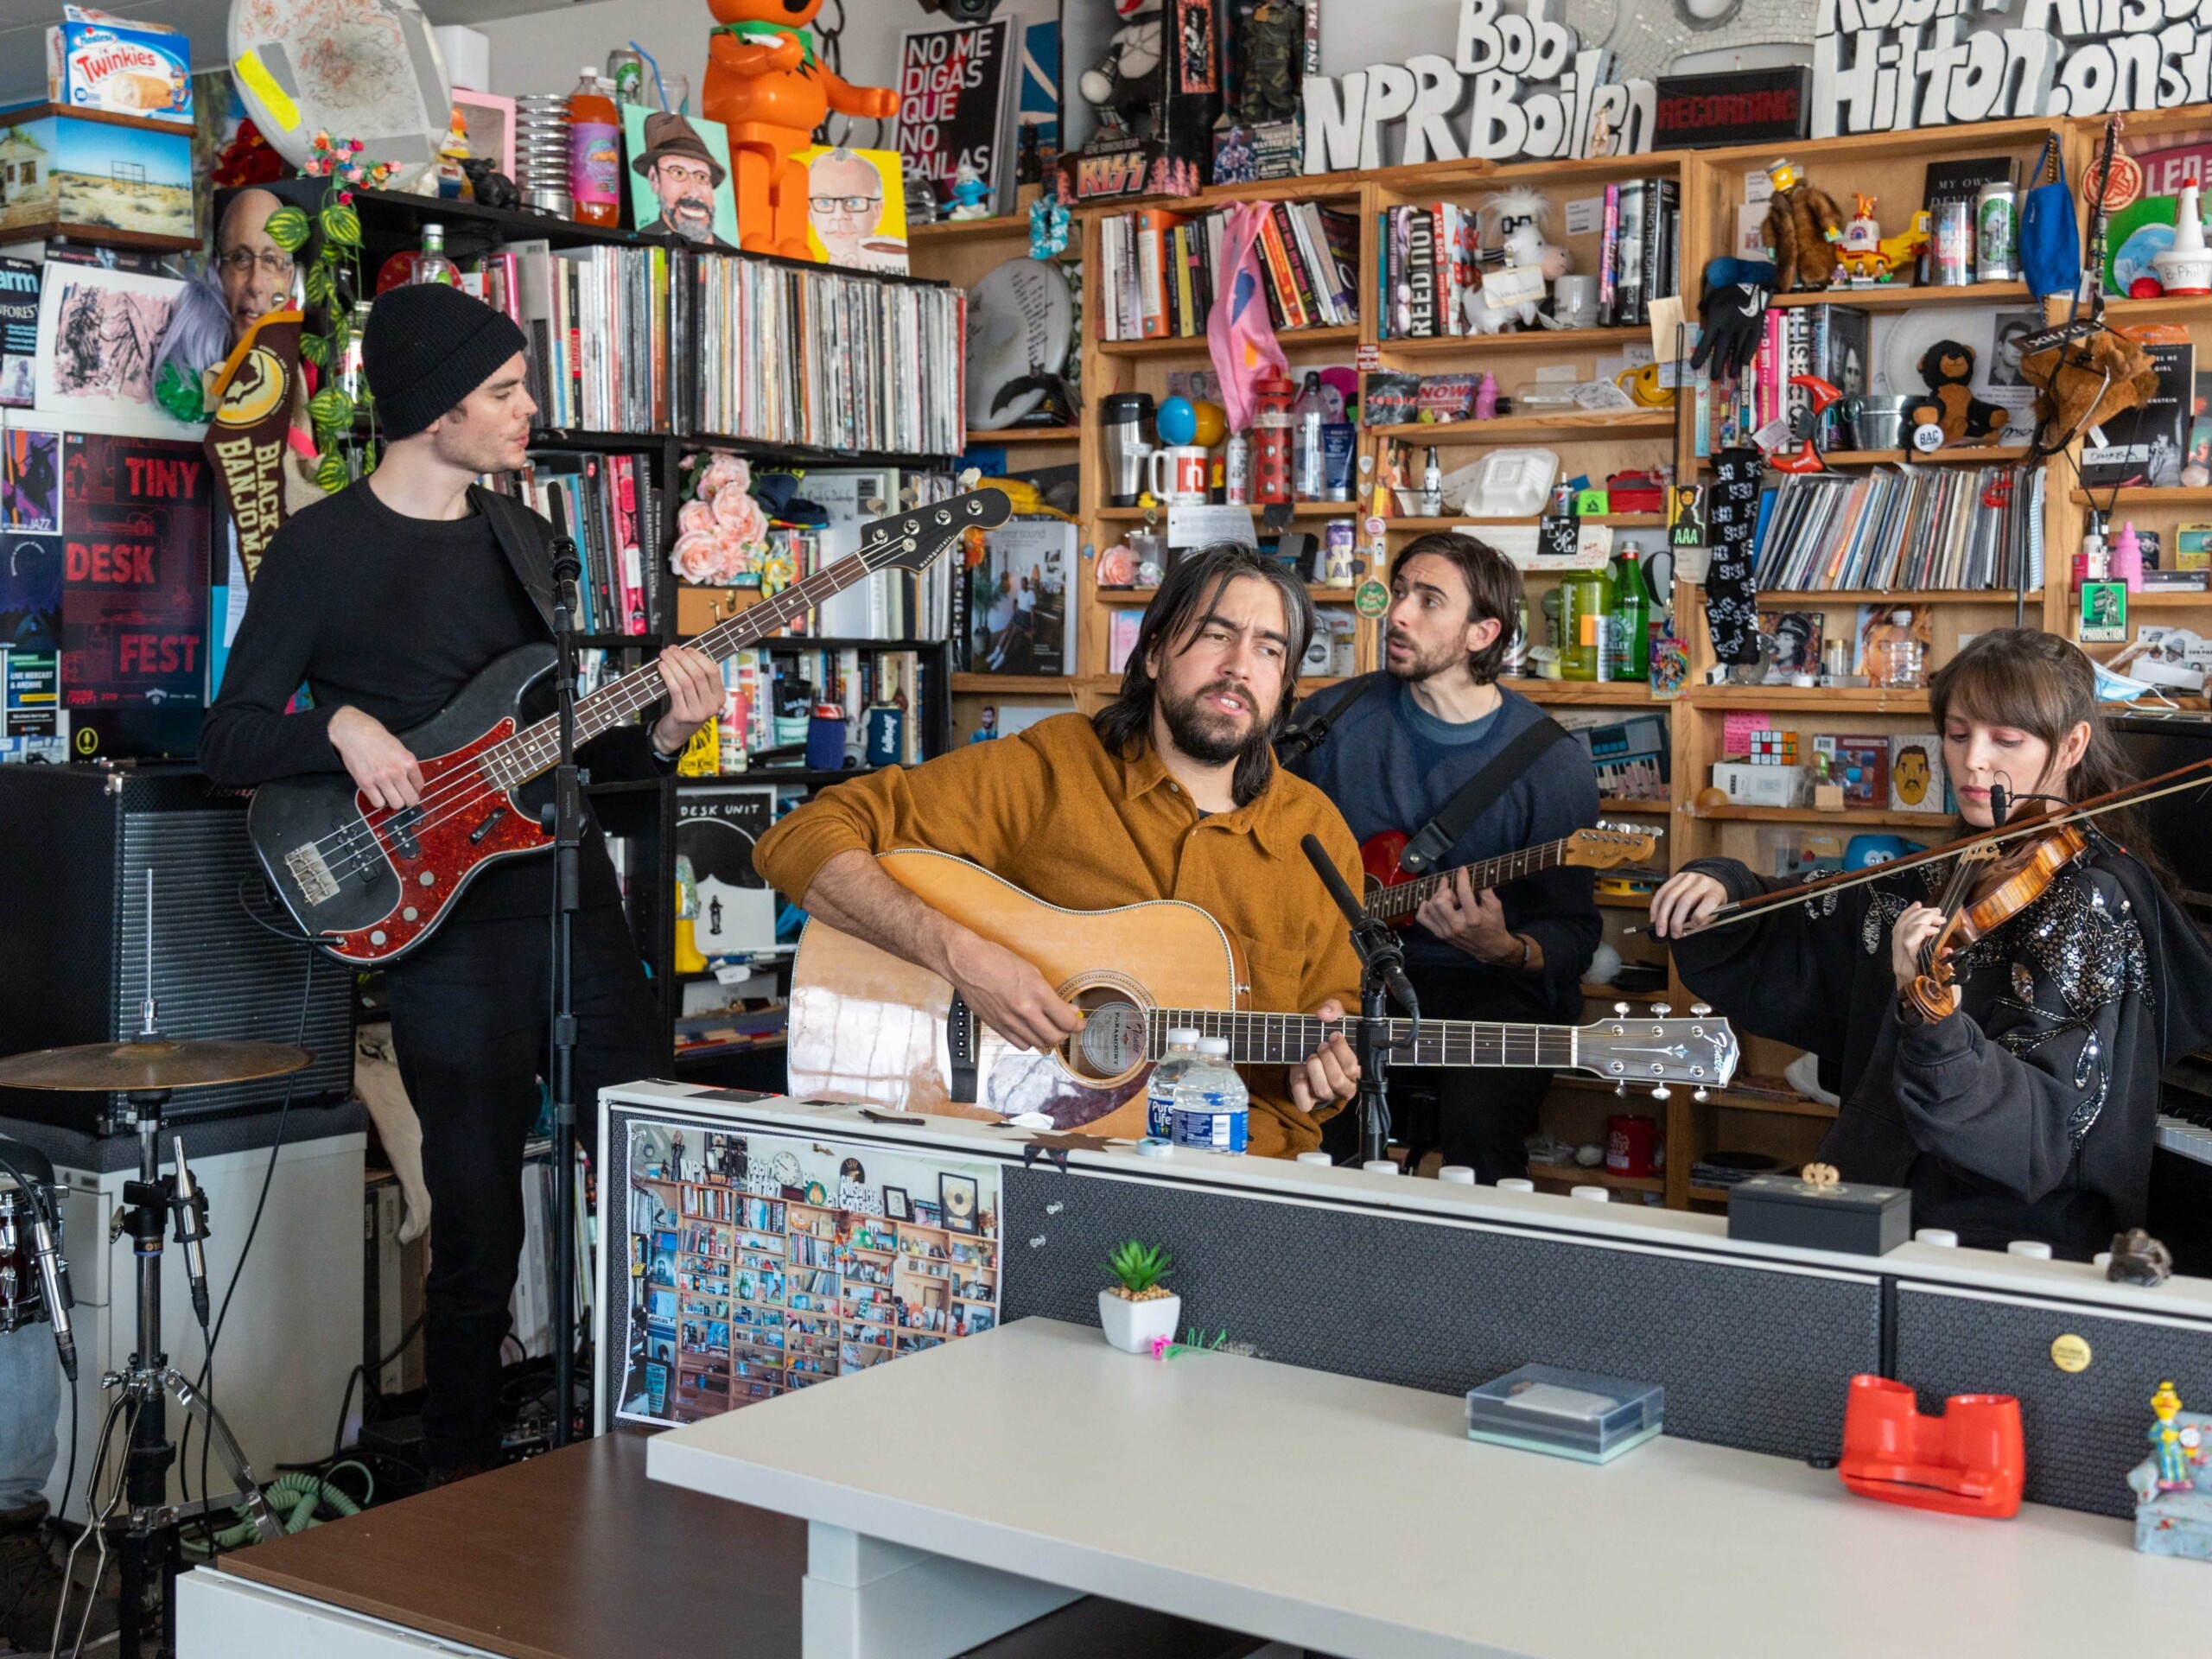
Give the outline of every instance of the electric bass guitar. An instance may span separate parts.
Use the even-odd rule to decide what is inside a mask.
[[[1186,1027],[1228,1039],[1233,1064],[1266,1065],[1302,1061],[1336,1028],[1303,1014],[1252,1011],[1245,1004],[1249,975],[1236,939],[1205,911],[1182,901],[1154,900],[1091,913],[1052,906],[964,859],[905,849],[880,855],[881,868],[928,905],[1033,963],[1061,996],[1086,1012],[1084,1029],[1048,1054],[1018,1048],[987,1027],[946,981],[814,919],[807,925],[797,954],[788,1020],[788,1087],[793,1096],[839,1096],[920,1112],[992,1118],[1043,1112],[1060,1128],[1096,1136],[1143,1136],[1145,1082],[1171,1028]],[[1738,1041],[1728,1025],[1700,1007],[1681,1020],[1657,1004],[1649,1015],[1621,1014],[1580,1027],[1427,1020],[1397,1062],[1423,1066],[1544,1066],[1588,1072],[1662,1096],[1678,1084],[1700,1097],[1730,1081],[1738,1060]],[[1389,1039],[1402,1042],[1411,1022],[1389,1020]],[[1349,1039],[1361,1024],[1356,1016],[1340,1022]]]
[[[1463,867],[1477,891],[1493,888],[1548,869],[1570,866],[1606,870],[1652,857],[1662,831],[1600,823],[1597,828],[1578,830],[1565,837]],[[1366,883],[1364,906],[1367,916],[1403,927],[1410,925],[1421,906],[1458,873],[1451,868],[1416,876],[1401,868],[1398,860],[1409,838],[1405,833],[1390,830],[1370,836],[1360,849]]]
[[[417,759],[423,781],[420,805],[392,810],[373,806],[343,772],[287,779],[260,785],[248,810],[248,835],[266,877],[293,918],[333,958],[363,967],[394,962],[429,938],[476,874],[492,863],[550,849],[554,836],[540,822],[550,784],[536,784],[559,762],[557,717],[533,717],[548,704],[558,655],[551,644],[531,644],[487,664],[436,715],[399,737]],[[970,528],[994,528],[1010,516],[1007,497],[988,488],[868,524],[858,551],[754,604],[688,644],[717,660],[772,635],[833,595],[879,571],[925,569]],[[576,701],[575,745],[633,720],[667,695],[657,664],[644,665]]]

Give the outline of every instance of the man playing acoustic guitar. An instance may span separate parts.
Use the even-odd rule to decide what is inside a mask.
[[[879,867],[874,855],[900,848],[924,848],[966,858],[1047,902],[1081,912],[1172,898],[1198,906],[1240,939],[1252,983],[1243,1006],[1260,1010],[1310,1009],[1332,1020],[1356,995],[1359,974],[1344,923],[1300,849],[1303,836],[1317,835],[1347,880],[1357,881],[1357,849],[1342,819],[1319,790],[1276,767],[1271,748],[1315,623],[1312,603],[1295,575],[1242,545],[1224,544],[1185,556],[1148,607],[1116,700],[1094,717],[1057,715],[1011,737],[963,747],[913,769],[893,767],[831,787],[775,825],[755,847],[755,869],[821,921],[950,981],[992,1030],[1029,1048],[1049,1049],[1079,1029],[1081,1016],[1030,962],[934,910]],[[1253,1077],[1249,1151],[1283,1157],[1319,1146],[1321,1119],[1353,1092],[1359,1070],[1344,1036],[1335,1034],[1305,1061]]]

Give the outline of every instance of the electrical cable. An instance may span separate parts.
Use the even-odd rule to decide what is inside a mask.
[[[211,1385],[213,1361],[231,1305],[258,1232],[283,1147],[299,1073],[296,1071],[288,1077],[268,1160],[248,1231],[232,1273],[211,1333],[203,1325],[204,1357],[196,1389],[216,1409]],[[319,953],[309,947],[294,1046],[303,1048],[312,1007],[313,987]],[[184,1472],[193,1421],[188,1414],[180,1436],[178,1462],[181,1495],[186,1491]],[[204,1435],[200,1473],[203,1500],[208,1490],[209,1437]],[[241,895],[240,903],[251,917],[253,913]]]

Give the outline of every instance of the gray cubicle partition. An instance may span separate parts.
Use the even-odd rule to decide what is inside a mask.
[[[1113,1147],[1039,1157],[1019,1131],[961,1120],[872,1121],[854,1109],[647,1083],[610,1092],[601,1100],[602,1203],[629,1190],[628,1126],[642,1122],[715,1133],[803,1135],[826,1150],[926,1152],[1000,1167],[1001,1315],[1093,1322],[1109,1251],[1133,1237],[1173,1251],[1185,1323],[1285,1363],[1453,1395],[1529,1360],[1597,1370],[1663,1383],[1669,1433],[1770,1454],[1821,1460],[1837,1455],[1848,1377],[1872,1371],[1913,1382],[1931,1410],[1955,1392],[2010,1392],[2022,1399],[2032,1501],[2113,1516],[2132,1512],[2124,1473],[2141,1455],[2150,1395],[2160,1379],[2212,1389],[2212,1282],[2178,1279],[2158,1292],[2107,1285],[2084,1266],[1910,1244],[1878,1260],[1730,1242],[1719,1218],[1205,1154],[1155,1161]],[[634,1342],[628,1250],[603,1252],[599,1351],[606,1361],[627,1359]],[[2061,1334],[2083,1338],[2093,1357],[2086,1370],[2061,1370],[2051,1344]],[[602,1363],[598,1395],[604,1425],[625,1372]],[[601,1237],[617,1243],[626,1224],[602,1210]]]

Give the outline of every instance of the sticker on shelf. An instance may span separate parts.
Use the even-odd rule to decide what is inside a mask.
[[[1382,367],[1380,346],[1370,342],[1363,342],[1356,348],[1354,369],[1360,372],[1378,372]]]
[[[1598,233],[1602,228],[1603,198],[1592,196],[1569,200],[1564,203],[1565,235],[1573,236]]]

